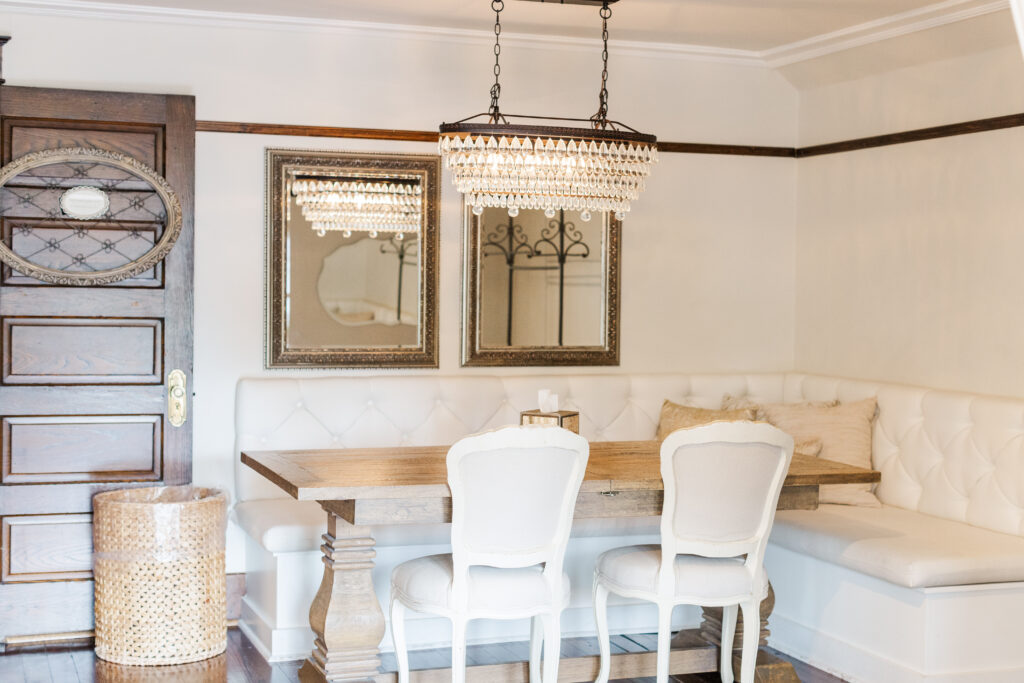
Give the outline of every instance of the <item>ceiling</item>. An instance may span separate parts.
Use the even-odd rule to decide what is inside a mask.
[[[992,5],[991,0],[870,0],[622,0],[614,5],[611,32],[613,41],[634,41],[714,47],[720,49],[760,52],[910,12],[912,17],[936,11],[958,11],[983,4]],[[105,0],[109,3],[200,11],[373,22],[489,31],[493,16],[489,0]],[[503,24],[507,32],[597,38],[600,30],[596,7],[546,4],[509,0],[503,13]],[[65,0],[64,6],[75,4]]]

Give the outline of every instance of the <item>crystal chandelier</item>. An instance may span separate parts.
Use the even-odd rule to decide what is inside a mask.
[[[600,13],[603,24],[603,67],[598,112],[588,119],[562,119],[554,117],[503,114],[499,109],[500,85],[500,14],[504,7],[504,0],[492,0],[491,6],[495,13],[495,81],[491,89],[491,103],[488,112],[440,126],[439,150],[459,192],[464,194],[475,215],[481,215],[485,207],[505,207],[513,218],[522,209],[540,209],[550,218],[559,210],[580,211],[582,220],[589,220],[592,211],[613,212],[620,221],[630,209],[630,205],[645,188],[645,180],[657,158],[657,138],[608,119],[608,21],[611,16],[610,0],[603,1]],[[589,127],[571,127],[510,123],[509,119],[543,119],[559,121],[589,122]]]
[[[359,180],[311,178],[294,180],[291,185],[291,192],[301,209],[302,214],[319,236],[324,236],[329,231],[341,231],[347,239],[354,232],[364,232],[374,239],[382,232],[399,241],[405,239],[405,233],[419,233],[422,213],[422,188],[419,183],[375,182]]]

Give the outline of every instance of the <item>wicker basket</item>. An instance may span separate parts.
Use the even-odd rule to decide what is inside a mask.
[[[226,495],[217,489],[178,486],[128,489],[97,494],[93,500],[95,606],[95,650],[98,658],[119,664],[140,665],[162,665],[188,663],[213,657],[226,650],[226,588],[225,561]]]

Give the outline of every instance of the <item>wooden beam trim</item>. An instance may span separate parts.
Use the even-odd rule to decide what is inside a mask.
[[[336,127],[304,125],[247,123],[219,121],[196,121],[196,132],[209,132],[276,135],[307,137],[347,138],[429,142],[438,142],[439,133],[432,131],[424,131]]]
[[[811,146],[797,149],[796,156],[800,158],[839,153],[956,136],[1024,126],[1024,113],[1021,113],[907,131]]]
[[[658,142],[658,148],[661,153],[671,153],[801,158],[840,153],[900,144],[1024,126],[1024,113],[1020,113],[939,126],[810,146],[804,148],[676,142]],[[438,142],[438,133],[431,131],[335,127],[304,125],[248,123],[220,121],[196,121],[196,132],[208,132],[383,140],[423,142]]]
[[[196,121],[196,132],[210,132],[336,138],[346,138],[422,142],[438,142],[438,132],[393,129],[352,128],[303,125],[249,123],[220,121]],[[796,149],[786,147],[754,146],[669,142],[658,142],[659,152],[676,153],[784,157],[796,157]]]

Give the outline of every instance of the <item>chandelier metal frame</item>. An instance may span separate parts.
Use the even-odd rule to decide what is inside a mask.
[[[486,205],[507,208],[513,217],[522,208],[544,209],[549,218],[558,210],[578,210],[587,219],[591,210],[613,211],[620,220],[644,188],[644,182],[657,158],[657,137],[608,118],[608,21],[611,17],[610,0],[599,3],[602,22],[602,70],[597,113],[588,118],[506,114],[500,110],[501,13],[504,8],[504,0],[492,0],[491,7],[495,13],[494,82],[490,89],[491,101],[488,111],[440,126],[439,151],[455,177],[455,184],[478,216]],[[588,123],[589,127],[520,123],[524,120]]]

